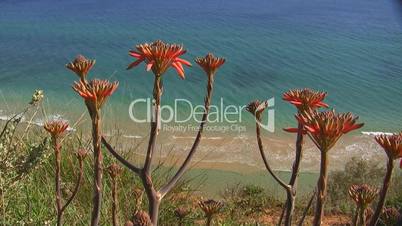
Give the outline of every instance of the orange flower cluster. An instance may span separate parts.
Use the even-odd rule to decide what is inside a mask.
[[[310,89],[304,88],[306,89],[296,89],[290,90],[284,93],[283,96],[283,100],[287,101],[296,106],[299,111],[305,111],[314,110],[321,107],[327,108],[328,106],[327,104],[323,102],[323,101],[327,95],[327,93],[326,92],[316,91]]]
[[[55,120],[53,121],[49,121],[44,124],[44,129],[50,133],[53,138],[57,138],[63,134],[67,129],[69,125],[68,124],[66,121],[59,120]]]
[[[334,111],[328,111],[326,112],[321,112],[299,113],[296,117],[306,130],[311,137],[313,141],[320,150],[325,152],[331,149],[339,139],[342,135],[354,130],[361,128],[365,124],[361,123],[356,123],[358,117],[356,117],[350,113],[343,113],[339,114]]]
[[[118,82],[110,82],[107,80],[93,79],[95,80],[92,80],[87,84],[82,81],[76,82],[74,83],[73,88],[76,92],[88,102],[92,104],[98,110],[100,109],[107,99],[108,97],[112,95],[117,88],[118,86]]]
[[[197,57],[195,60],[196,63],[201,66],[208,76],[210,77],[215,75],[217,69],[225,63],[225,59],[223,58],[215,57],[213,54],[209,53],[204,57]]]
[[[88,72],[91,70],[94,65],[96,61],[88,59],[81,55],[78,55],[74,60],[66,65],[67,68],[74,72],[83,80],[87,77]]]
[[[169,67],[173,67],[181,78],[183,79],[185,78],[183,64],[187,66],[191,66],[191,63],[179,57],[187,52],[184,50],[182,45],[174,44],[168,44],[158,40],[150,44],[146,43],[142,44],[136,46],[136,50],[129,51],[129,55],[137,59],[126,68],[130,69],[136,66],[145,61],[147,71],[152,70],[155,76],[162,76],[166,72]]]
[[[176,217],[180,220],[184,219],[189,213],[190,215],[190,210],[182,207],[177,208],[174,212]]]
[[[223,206],[224,205],[221,201],[217,201],[210,199],[209,200],[201,201],[198,202],[198,204],[200,207],[204,212],[206,216],[211,216],[219,212]]]
[[[284,93],[283,96],[283,100],[287,101],[292,104],[297,108],[299,112],[311,112],[321,107],[323,107],[327,108],[328,106],[327,104],[323,102],[327,94],[326,92],[316,91],[306,88],[302,89],[296,89],[290,90]],[[284,128],[284,131],[292,133],[297,133],[299,132],[299,128]],[[308,132],[304,129],[301,133],[305,134]]]
[[[144,211],[137,211],[139,212],[135,213],[133,217],[131,222],[127,222],[126,225],[139,226],[151,226],[151,220],[148,214]]]
[[[381,145],[390,159],[394,160],[397,159],[402,158],[402,134],[396,134],[392,135],[379,135],[375,137],[376,142]]]
[[[365,208],[375,199],[378,193],[378,189],[370,186],[366,184],[362,184],[360,185],[352,185],[349,190],[349,195],[353,200],[356,204],[357,206]]]
[[[107,168],[109,175],[113,178],[115,178],[119,176],[123,171],[122,169],[118,164],[114,163],[112,164]]]

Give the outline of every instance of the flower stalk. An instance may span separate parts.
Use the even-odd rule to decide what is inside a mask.
[[[62,224],[63,213],[68,206],[73,200],[78,192],[82,180],[83,174],[83,161],[85,157],[86,153],[80,150],[77,153],[77,157],[79,165],[79,172],[77,180],[75,186],[71,195],[63,206],[62,202],[61,181],[62,181],[61,174],[61,144],[60,137],[64,134],[68,127],[68,123],[60,120],[61,121],[50,121],[45,123],[44,128],[47,131],[51,134],[52,142],[53,147],[55,155],[55,193],[56,213],[57,211],[56,218],[56,222],[57,226],[61,226]]]
[[[112,83],[107,80],[102,80],[96,79],[88,81],[86,78],[95,63],[95,60],[90,60],[80,55],[72,62],[66,65],[66,67],[78,75],[80,79],[79,81],[74,83],[73,88],[84,100],[86,106],[91,119],[92,131],[93,155],[94,159],[93,192],[93,204],[91,218],[91,225],[95,226],[99,225],[102,199],[102,195],[103,185],[102,181],[103,175],[103,158],[101,150],[102,129],[101,113],[101,109],[107,100],[109,96],[111,96],[118,87],[118,82],[114,82]]]
[[[353,200],[356,204],[356,209],[354,218],[352,224],[354,226],[366,226],[366,211],[371,202],[375,199],[378,193],[377,189],[366,184],[362,184],[360,185],[352,185],[349,189],[349,195]]]
[[[291,192],[288,193],[287,198],[286,204],[279,222],[279,225],[281,225],[282,217],[285,216],[285,225],[291,225],[294,211],[296,198],[297,194],[297,181],[300,169],[300,165],[302,160],[303,154],[303,149],[304,137],[306,133],[302,125],[299,121],[297,128],[290,128],[284,130],[290,132],[297,132],[296,140],[295,159],[293,164],[292,169],[291,177],[288,184],[291,188]],[[299,114],[303,112],[308,112],[315,111],[319,108],[326,108],[329,106],[323,102],[327,94],[326,92],[316,91],[310,89],[304,88],[306,89],[295,89],[287,91],[283,95],[283,100],[287,101],[296,107]]]
[[[117,185],[117,181],[122,172],[122,168],[118,165],[116,163],[112,163],[108,168],[107,167],[109,175],[111,179],[112,202],[112,222],[113,226],[117,226],[119,225],[118,218],[118,196],[117,192],[118,187]]]
[[[215,216],[218,212],[219,213],[223,206],[223,204],[221,201],[217,201],[210,199],[209,200],[199,201],[198,204],[199,206],[203,211],[205,215],[206,219],[206,226],[211,226],[212,224],[214,214]]]
[[[195,62],[202,67],[208,76],[207,93],[204,104],[205,109],[202,120],[200,124],[199,130],[192,146],[186,158],[174,176],[163,186],[158,191],[154,186],[151,173],[151,166],[154,155],[154,151],[156,143],[156,139],[160,128],[160,105],[163,92],[162,78],[167,69],[171,67],[175,69],[180,78],[185,79],[183,65],[192,66],[189,62],[178,57],[186,53],[181,45],[171,44],[167,44],[161,41],[156,41],[150,44],[147,43],[136,46],[136,50],[129,51],[129,55],[137,59],[126,68],[130,69],[137,66],[141,63],[146,62],[146,71],[152,71],[154,75],[154,82],[153,93],[154,103],[152,119],[150,125],[150,136],[144,164],[141,168],[133,165],[116,152],[106,140],[102,137],[102,142],[110,153],[125,166],[140,177],[149,203],[148,210],[148,214],[154,226],[158,225],[159,208],[162,198],[175,187],[178,181],[183,175],[187,169],[191,161],[192,157],[196,151],[201,139],[204,126],[206,123],[212,97],[214,77],[217,70],[225,61],[223,58],[218,58],[210,54],[203,58],[197,58]]]
[[[402,158],[402,133],[391,135],[379,135],[374,138],[380,146],[381,145],[386,153],[388,158],[386,172],[381,190],[379,194],[379,200],[377,204],[376,208],[369,222],[368,226],[375,226],[377,223],[383,210],[387,192],[390,185],[395,160]]]
[[[182,226],[184,225],[184,221],[185,217],[191,212],[189,210],[185,208],[180,207],[178,208],[174,211],[175,215],[178,219],[179,223],[178,221],[178,226]]]
[[[262,118],[262,114],[267,106],[267,102],[254,101],[247,106],[247,110],[254,115],[256,122],[256,131],[258,147],[265,166],[272,177],[285,189],[287,196],[286,204],[284,206],[278,225],[281,225],[283,218],[285,218],[284,225],[290,226],[292,223],[297,191],[297,182],[303,151],[302,153],[304,138],[306,131],[302,123],[299,121],[297,128],[287,128],[283,130],[288,132],[297,133],[296,142],[295,159],[293,164],[291,177],[289,183],[286,183],[279,178],[272,170],[265,155],[264,149],[261,137],[260,125]],[[294,105],[297,109],[299,114],[303,112],[311,112],[321,107],[328,107],[328,105],[322,102],[326,96],[326,92],[320,92],[307,89],[294,89],[283,94],[283,99]]]
[[[275,173],[272,169],[265,154],[264,147],[261,136],[261,127],[260,125],[262,121],[262,114],[267,107],[268,107],[268,103],[267,101],[261,102],[258,100],[252,101],[254,102],[249,103],[246,109],[248,111],[255,117],[256,123],[256,133],[258,148],[262,159],[266,169],[268,172],[274,179],[286,192],[288,198],[293,199],[292,192],[292,187],[281,179]],[[286,222],[289,224],[289,221]],[[293,204],[294,200],[292,200]]]
[[[317,183],[317,196],[313,224],[315,226],[321,225],[324,212],[324,207],[327,189],[328,168],[329,162],[328,157],[328,153],[331,149],[343,135],[351,131],[361,128],[365,124],[358,124],[357,121],[358,117],[353,116],[351,113],[336,114],[335,111],[319,112],[311,111],[313,112],[307,112],[299,113],[296,117],[299,122],[303,124],[304,128],[311,139],[320,151],[321,156],[320,169],[320,174]]]

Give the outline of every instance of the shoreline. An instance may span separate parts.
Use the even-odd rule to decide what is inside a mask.
[[[257,144],[253,135],[248,136],[243,134],[242,136],[223,136],[218,139],[213,135],[205,135],[193,160],[193,165],[197,163],[197,167],[208,167],[212,169],[216,169],[229,170],[235,172],[255,172],[265,169],[259,154]],[[377,145],[372,136],[361,134],[355,134],[344,138],[330,151],[330,171],[343,170],[345,163],[354,157],[374,161],[378,161],[378,164],[384,164],[386,157],[379,145]],[[268,160],[271,164],[272,168],[278,171],[290,171],[293,162],[295,145],[294,142],[294,136],[290,135],[285,138],[271,137],[269,135],[262,137],[265,147]],[[161,134],[158,140],[159,146],[157,150],[157,155],[159,159],[165,159],[167,156],[178,161],[182,161],[187,154],[194,140],[190,138],[183,138],[173,139],[174,134]],[[319,168],[320,155],[318,150],[311,141],[307,140],[304,146],[304,155],[301,167],[301,172],[311,173],[318,172]],[[127,150],[138,156],[144,157],[145,143],[146,137],[140,139],[130,138],[120,139],[121,143],[117,146],[119,151]],[[138,145],[137,150],[130,150],[130,147]],[[112,136],[108,138],[113,141],[116,137]]]
[[[235,172],[254,172],[264,169],[258,150],[254,133],[254,126],[248,126],[246,132],[236,133],[210,132],[205,132],[198,150],[193,159],[193,163],[213,169],[229,170]],[[369,160],[380,160],[378,164],[383,164],[381,160],[386,158],[379,146],[375,142],[373,138],[379,132],[362,132],[344,136],[330,152],[330,157],[331,163],[330,170],[341,170],[346,162],[353,157],[363,158]],[[128,153],[132,151],[135,156],[143,156],[149,129],[148,123],[136,124],[123,123],[120,121],[110,121],[104,123],[104,134],[107,139],[111,140],[111,144],[115,145],[114,141],[118,140],[117,150]],[[281,171],[290,171],[293,162],[295,145],[295,134],[291,134],[280,131],[275,133],[271,133],[264,131],[262,137],[268,158],[271,164],[273,169]],[[158,139],[158,154],[160,159],[164,159],[169,153],[171,158],[176,158],[180,161],[186,156],[196,134],[195,130],[191,133],[183,132],[162,131]],[[302,172],[317,172],[319,168],[319,152],[309,139],[306,140],[304,147],[304,155],[301,168]],[[69,129],[74,133],[80,134],[82,132],[87,135],[89,122],[85,112],[78,118],[82,119],[75,128]],[[38,126],[42,126],[43,122],[42,118],[36,118],[32,123]],[[53,115],[52,118],[66,118],[62,115]],[[8,118],[0,115],[0,121]],[[134,146],[138,146],[136,150],[129,150]],[[76,123],[70,121],[70,126]]]

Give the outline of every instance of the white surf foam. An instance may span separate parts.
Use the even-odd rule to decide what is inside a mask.
[[[363,133],[361,134],[373,136],[382,135],[393,135],[394,133],[387,132],[371,131],[364,131],[360,133]]]

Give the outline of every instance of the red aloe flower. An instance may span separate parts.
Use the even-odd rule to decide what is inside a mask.
[[[402,134],[400,133],[401,134],[387,135],[379,135],[375,137],[376,142],[381,145],[390,159],[394,160],[397,159],[402,158]]]
[[[183,64],[187,66],[191,66],[191,63],[179,57],[187,52],[184,50],[182,45],[174,44],[168,44],[158,40],[150,44],[146,43],[142,44],[136,46],[136,50],[129,51],[129,55],[137,59],[126,68],[130,69],[138,65],[145,60],[146,66],[146,70],[148,71],[152,69],[153,73],[157,76],[162,76],[166,72],[169,67],[173,67],[177,72],[179,76],[183,79],[185,78]]]
[[[66,67],[77,74],[81,79],[85,79],[88,73],[94,65],[96,61],[88,59],[81,55],[78,55],[74,60],[66,65]]]
[[[325,152],[332,148],[342,135],[347,133],[353,130],[360,128],[364,125],[363,123],[359,124],[356,123],[358,117],[353,116],[351,113],[346,113],[338,114],[333,111],[321,112],[315,112],[313,111],[309,113],[305,112],[303,113],[299,113],[296,117],[300,123],[302,123],[304,127],[308,133],[311,137],[313,141],[320,150]]]
[[[304,88],[306,89],[296,89],[290,90],[284,93],[283,96],[283,100],[290,102],[292,104],[297,107],[299,111],[314,110],[318,108],[323,107],[327,108],[328,106],[327,104],[323,102],[323,101],[327,94],[326,92],[316,91],[310,89]]]
[[[353,184],[349,189],[349,195],[353,200],[356,204],[358,206],[365,209],[374,200],[378,194],[379,190],[376,188],[366,184]]]
[[[224,203],[220,201],[216,201],[211,199],[207,200],[199,201],[198,204],[201,209],[202,209],[205,214],[205,216],[207,219],[206,225],[208,226],[212,225],[212,217],[220,212],[224,205]]]
[[[107,169],[109,174],[112,178],[116,178],[117,177],[122,173],[122,169],[118,164],[114,163],[110,165]]]
[[[53,121],[49,121],[44,124],[44,129],[50,133],[52,137],[56,137],[54,138],[61,136],[67,129],[69,125],[68,124],[66,121],[59,120],[55,120]]]
[[[197,57],[195,60],[196,63],[200,65],[207,74],[208,76],[212,76],[215,75],[217,69],[225,63],[225,59],[223,58],[215,57],[212,53],[208,53],[205,57]]]
[[[99,110],[105,102],[109,96],[111,96],[117,88],[118,86],[118,82],[114,82],[112,83],[107,80],[103,80],[95,79],[93,80],[92,80],[87,84],[81,81],[77,82],[74,83],[73,88],[76,92],[88,102],[90,103]]]
[[[370,203],[372,203],[378,194],[379,190],[376,188],[366,184],[353,184],[349,189],[349,195],[353,200],[356,204],[356,214],[354,218],[353,219],[353,224],[351,225],[366,225],[367,214],[370,213],[367,209],[369,207]]]
[[[402,158],[402,133],[397,134],[389,135],[379,135],[374,138],[378,144],[382,146],[388,157],[387,170],[384,179],[382,188],[380,193],[380,197],[376,208],[374,213],[368,225],[373,226],[377,225],[379,218],[384,206],[387,193],[390,183],[394,166],[394,160]]]

